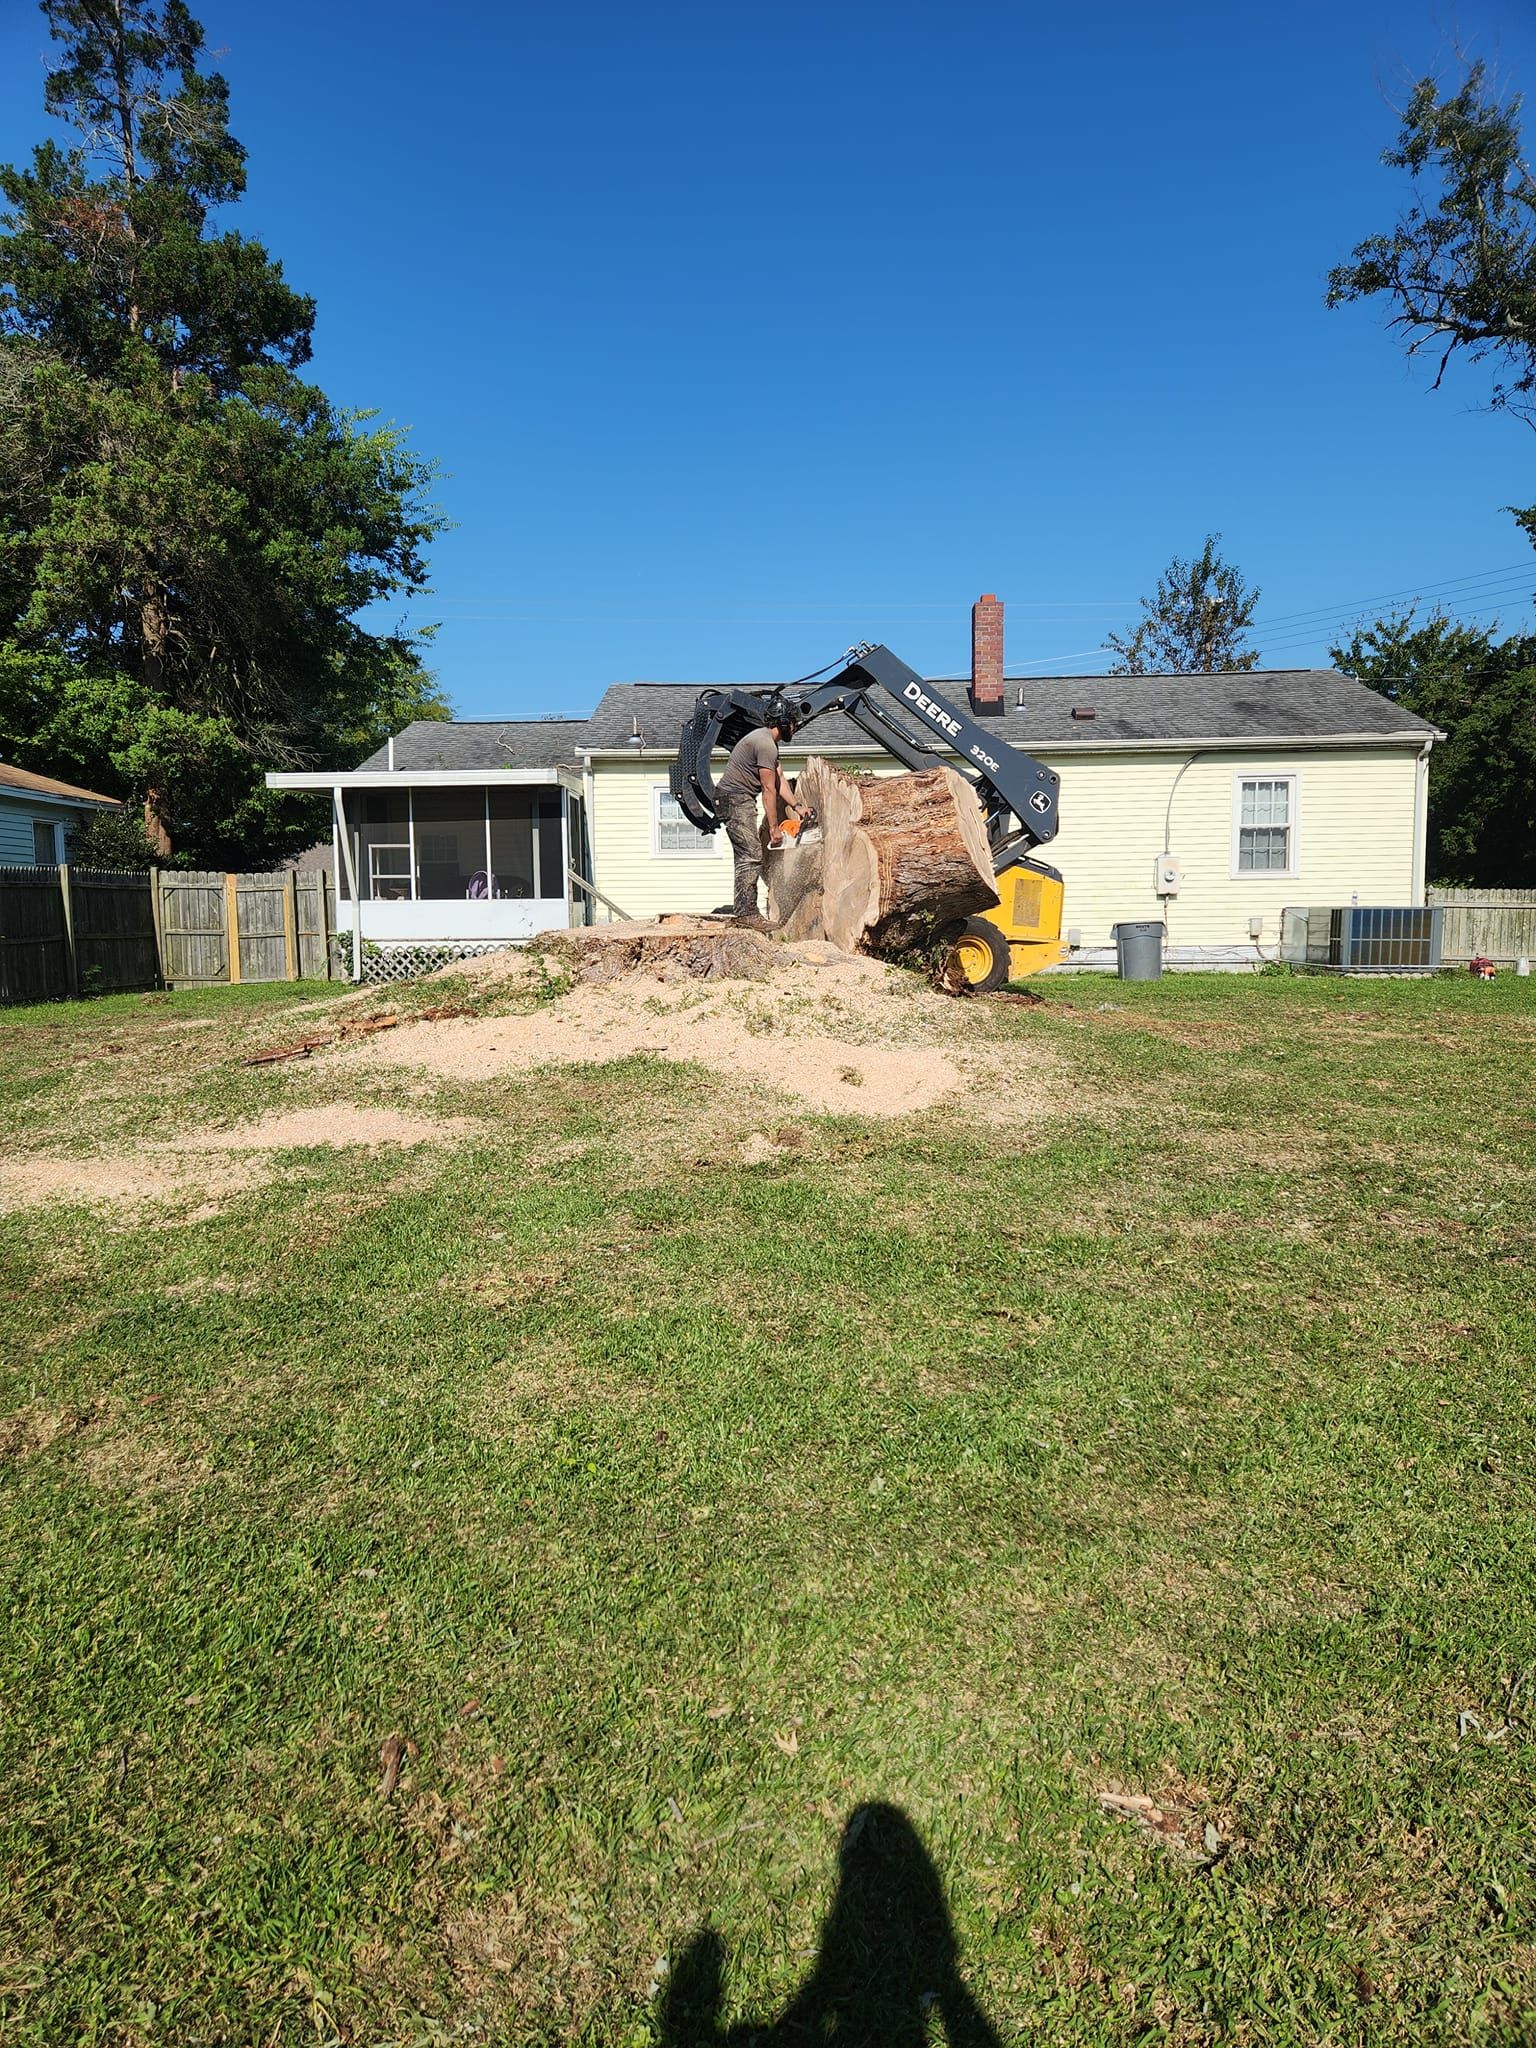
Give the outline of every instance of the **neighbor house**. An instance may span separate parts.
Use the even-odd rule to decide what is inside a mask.
[[[1286,906],[1423,903],[1428,758],[1436,730],[1386,698],[1336,671],[1280,670],[1220,675],[1003,679],[1001,604],[985,598],[975,611],[971,676],[934,679],[937,688],[993,723],[1002,743],[1034,753],[1061,776],[1060,833],[1041,853],[1065,878],[1064,932],[1080,965],[1107,958],[1116,921],[1155,918],[1166,923],[1170,963],[1254,965],[1275,953]],[[368,939],[496,942],[597,915],[716,910],[731,899],[730,856],[724,836],[697,833],[671,798],[666,772],[701,684],[614,684],[589,719],[417,723],[349,774],[269,775],[273,787],[328,789],[333,799],[339,924],[347,927],[354,870]],[[783,754],[791,774],[814,751],[852,770],[895,772],[898,765],[849,721],[831,715],[803,729]]]
[[[106,811],[115,812],[123,808],[118,801],[98,793],[0,761],[0,866],[54,866],[67,861],[74,831],[87,816]]]

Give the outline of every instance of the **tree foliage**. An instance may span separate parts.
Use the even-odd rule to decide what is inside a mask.
[[[1500,101],[1480,63],[1473,65],[1459,91],[1443,96],[1435,80],[1427,78],[1416,84],[1404,113],[1398,143],[1383,154],[1384,164],[1408,172],[1415,194],[1390,233],[1372,235],[1357,245],[1350,261],[1331,270],[1327,298],[1329,306],[1382,296],[1393,309],[1388,323],[1404,337],[1410,357],[1428,351],[1438,357],[1434,388],[1457,353],[1498,362],[1492,402],[1536,420],[1536,183],[1521,154],[1520,96]]]
[[[1430,879],[1448,884],[1536,888],[1536,636],[1516,635],[1498,641],[1496,631],[1462,623],[1438,610],[1421,621],[1410,610],[1355,627],[1348,641],[1330,650],[1337,665],[1447,733],[1431,754],[1427,862]]]
[[[86,816],[68,836],[68,859],[78,868],[135,873],[156,864],[158,857],[150,842],[141,818],[131,811],[119,812],[101,811]]]
[[[314,310],[260,243],[220,229],[214,216],[244,191],[244,151],[228,131],[226,82],[200,69],[202,31],[180,0],[43,0],[61,55],[45,86],[45,106],[77,129],[76,146],[40,145],[28,169],[0,168],[0,189],[10,206],[0,238],[0,751],[144,800],[151,837],[202,860],[246,864],[271,858],[315,831],[312,807],[265,791],[265,768],[325,765],[366,750],[405,718],[445,712],[412,636],[372,628],[380,603],[425,587],[425,546],[440,523],[423,498],[431,474],[394,429],[337,409],[297,372],[309,357]]]
[[[1244,644],[1260,591],[1246,584],[1239,571],[1221,558],[1219,534],[1207,536],[1200,554],[1187,560],[1175,557],[1161,577],[1154,595],[1141,601],[1143,618],[1129,633],[1108,635],[1107,645],[1118,655],[1108,673],[1119,675],[1246,672],[1256,667],[1260,654]]]

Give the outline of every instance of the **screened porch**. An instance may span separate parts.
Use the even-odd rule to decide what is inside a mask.
[[[330,790],[333,815],[332,848],[338,931],[356,929],[372,944],[495,943],[585,921],[585,896],[570,874],[588,875],[581,787],[553,768],[502,770],[359,770],[341,774],[273,773],[270,786]]]

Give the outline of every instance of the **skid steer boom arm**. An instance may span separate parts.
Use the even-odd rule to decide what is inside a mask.
[[[911,770],[934,766],[936,756],[972,782],[981,801],[996,867],[1055,837],[1058,827],[1059,776],[1031,756],[1006,745],[999,736],[948,700],[883,645],[852,649],[847,665],[829,680],[768,687],[705,690],[684,726],[669,778],[672,795],[697,830],[712,834],[719,822],[710,757],[717,746],[732,747],[750,730],[774,723],[774,713],[787,712],[796,729],[827,713],[841,713]],[[931,739],[916,734],[882,702],[881,692],[900,706]]]

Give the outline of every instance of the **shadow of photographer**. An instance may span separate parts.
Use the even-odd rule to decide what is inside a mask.
[[[720,1937],[707,1927],[695,1936],[670,1975],[660,2014],[662,2048],[792,2048],[801,2043],[836,2044],[836,2048],[926,2048],[930,2014],[938,2014],[950,2048],[1000,2048],[997,2036],[959,1975],[956,1944],[941,1880],[915,1828],[899,1808],[870,1803],[851,1814],[840,1841],[838,1889],[825,1921],[814,1968],[775,2020],[721,2029],[725,1958]]]

